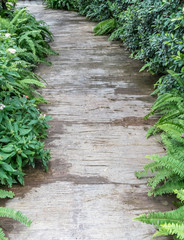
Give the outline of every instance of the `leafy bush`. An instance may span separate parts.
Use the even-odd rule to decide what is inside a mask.
[[[4,18],[0,17],[0,185],[11,185],[18,182],[24,185],[24,175],[23,170],[25,166],[30,165],[34,168],[38,161],[42,163],[46,170],[48,169],[48,161],[50,158],[49,150],[45,150],[43,141],[47,136],[46,130],[50,127],[47,123],[51,118],[42,114],[37,108],[37,104],[41,102],[45,102],[44,98],[36,91],[35,87],[44,87],[41,77],[35,75],[32,71],[37,63],[43,62],[47,63],[44,57],[56,53],[50,49],[48,42],[52,40],[52,35],[43,21],[37,21],[33,16],[24,9],[19,10],[13,11]]]
[[[30,71],[28,70],[30,69],[32,65],[27,61],[22,60],[20,57],[25,50],[17,47],[15,39],[15,37],[12,38],[10,34],[8,33],[1,33],[0,38],[0,87],[1,91],[14,91],[15,96],[16,95],[23,95],[23,94],[27,95],[32,98],[36,96],[38,101],[43,101],[43,99],[40,95],[32,86],[32,84],[33,84],[40,87],[44,87],[44,84],[40,81],[39,77]]]
[[[58,0],[60,1],[56,0],[44,0],[44,1],[46,4],[47,8],[60,9],[72,10],[76,10],[77,6],[77,0]]]
[[[51,118],[40,113],[40,111],[36,107],[35,100],[30,100],[25,97],[19,98],[21,97],[12,96],[11,92],[6,93],[2,92],[0,96],[1,107],[0,114],[0,163],[1,167],[0,172],[0,180],[1,184],[7,184],[11,186],[13,182],[14,183],[18,181],[22,184],[24,183],[23,178],[22,170],[26,165],[30,165],[35,168],[35,160],[41,160],[47,171],[48,168],[47,164],[50,157],[49,150],[44,150],[44,144],[41,140],[47,137],[46,129],[50,128],[46,122]]]

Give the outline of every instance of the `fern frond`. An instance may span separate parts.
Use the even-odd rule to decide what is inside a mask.
[[[11,21],[11,24],[16,26],[17,22],[17,21],[21,19],[21,15],[25,14],[26,13],[26,9],[24,8],[19,11],[15,12],[15,16],[14,17]]]
[[[147,138],[148,138],[153,135],[157,134],[156,133],[160,132],[160,130],[154,126],[152,126],[152,128],[151,126],[147,132],[146,137]]]
[[[161,117],[155,125],[156,126],[160,124],[165,122],[170,121],[173,119],[175,119],[180,116],[181,113],[182,112],[177,109],[174,109],[170,111],[167,111],[167,113]]]
[[[173,224],[171,223],[178,224],[183,224],[184,214],[184,207],[180,207],[180,208],[175,210],[162,213],[163,212],[155,212],[147,214],[143,214],[133,219],[133,220],[137,220],[143,222],[143,223],[152,224],[157,227],[158,227],[163,224]]]
[[[161,182],[166,180],[172,178],[174,174],[169,168],[169,170],[167,169],[163,169],[165,168],[161,169],[157,172],[155,176],[151,178],[149,178],[148,182],[148,186],[151,186],[153,190],[154,189],[155,189],[160,182],[161,184]]]
[[[163,108],[164,107],[165,109],[165,105],[169,105],[168,104],[170,105],[172,103],[177,103],[182,101],[183,99],[182,97],[178,96],[172,96],[174,95],[170,93],[166,93],[162,95],[158,97],[158,98],[153,105],[152,109],[152,113],[153,112],[158,109],[161,108]]]
[[[28,85],[33,84],[40,87],[45,87],[45,85],[39,81],[34,79],[24,79],[19,81],[21,85],[22,84],[27,84]]]
[[[174,235],[176,234],[178,239],[179,239],[183,240],[184,238],[184,222],[183,224],[173,223],[167,223],[169,224],[165,224],[161,225],[161,229],[162,229],[168,233],[168,235]]]
[[[175,188],[174,192],[177,196],[178,199],[183,202],[184,200],[184,189],[176,190]]]
[[[108,19],[104,21],[103,21],[96,25],[96,26],[93,31],[94,31],[95,35],[100,35],[107,34],[113,31],[116,27],[116,20],[114,19]]]
[[[5,207],[0,207],[0,217],[6,217],[11,218],[20,222],[23,224],[27,225],[25,226],[30,226],[32,222],[30,221],[32,220],[30,220],[19,211],[15,211],[14,209],[10,209]]]
[[[150,190],[148,193],[149,196],[157,196],[165,194],[173,193],[173,189],[177,189],[178,190],[184,188],[184,181],[180,181],[182,180],[178,177],[178,181],[177,178],[175,179],[171,182],[167,182],[153,190]]]
[[[3,199],[8,197],[9,198],[13,198],[14,197],[14,193],[12,191],[8,191],[0,189],[0,198]]]
[[[153,173],[161,167],[160,164],[160,163],[153,161],[147,164],[145,164],[144,169],[144,171],[137,171],[135,175],[136,175],[137,178],[141,178],[147,176],[148,172],[149,171]],[[148,158],[150,157],[148,156],[147,156]]]
[[[180,160],[171,155],[167,155],[161,156],[157,155],[154,155],[150,156],[151,161],[152,160],[156,160],[155,161],[160,164],[160,166],[166,168],[172,172],[178,175],[182,178],[184,178],[184,161],[180,161]]]
[[[2,228],[0,228],[0,240],[8,240],[8,238],[6,238]]]
[[[179,139],[181,138],[181,134],[184,132],[184,128],[183,127],[179,122],[179,120],[177,124],[177,122],[168,122],[158,125],[157,124],[157,128],[158,128],[165,132],[171,136],[175,136],[175,138]]]

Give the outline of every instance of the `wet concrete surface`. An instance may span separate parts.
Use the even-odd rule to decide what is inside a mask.
[[[154,98],[150,96],[156,78],[145,72],[139,73],[139,70],[142,66],[140,62],[129,58],[130,53],[123,48],[120,42],[109,43],[106,36],[94,36],[92,30],[95,24],[74,12],[61,11],[45,9],[39,1],[26,1],[18,3],[27,7],[36,17],[45,21],[49,24],[55,40],[51,45],[60,55],[48,57],[53,64],[49,67],[44,65],[38,66],[37,73],[47,80],[48,86],[41,91],[45,98],[49,100],[49,104],[40,106],[43,112],[52,116],[51,127],[49,131],[49,137],[46,142],[46,146],[51,149],[52,158],[50,162],[49,172],[45,173],[40,166],[34,171],[27,168],[24,187],[16,186],[12,189],[16,195],[14,199],[3,202],[6,206],[20,210],[28,216],[34,222],[29,229],[15,221],[4,219],[1,223],[11,240],[138,240],[151,240],[155,231],[154,227],[137,222],[133,222],[132,219],[142,213],[153,211],[165,211],[173,208],[168,197],[151,198],[147,196],[146,179],[138,180],[133,173],[138,170],[142,170],[147,161],[145,155],[156,153],[164,153],[163,149],[154,138],[146,140],[145,135],[149,126],[155,122],[154,118],[148,121],[142,119],[148,113]],[[168,238],[158,237],[159,240]]]

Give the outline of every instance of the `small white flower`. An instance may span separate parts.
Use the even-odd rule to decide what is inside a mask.
[[[6,50],[13,54],[17,53],[16,52],[16,49],[10,48]]]
[[[40,114],[39,118],[41,119],[45,119],[46,115],[47,114]]]
[[[4,104],[0,104],[0,110],[2,110],[6,107],[5,106]]]
[[[6,37],[8,38],[12,35],[10,33],[6,33],[5,36]]]

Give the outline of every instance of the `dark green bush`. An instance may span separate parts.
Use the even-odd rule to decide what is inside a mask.
[[[78,7],[77,0],[44,0],[44,1],[46,4],[47,8],[60,9],[73,10],[77,10],[77,5]]]

